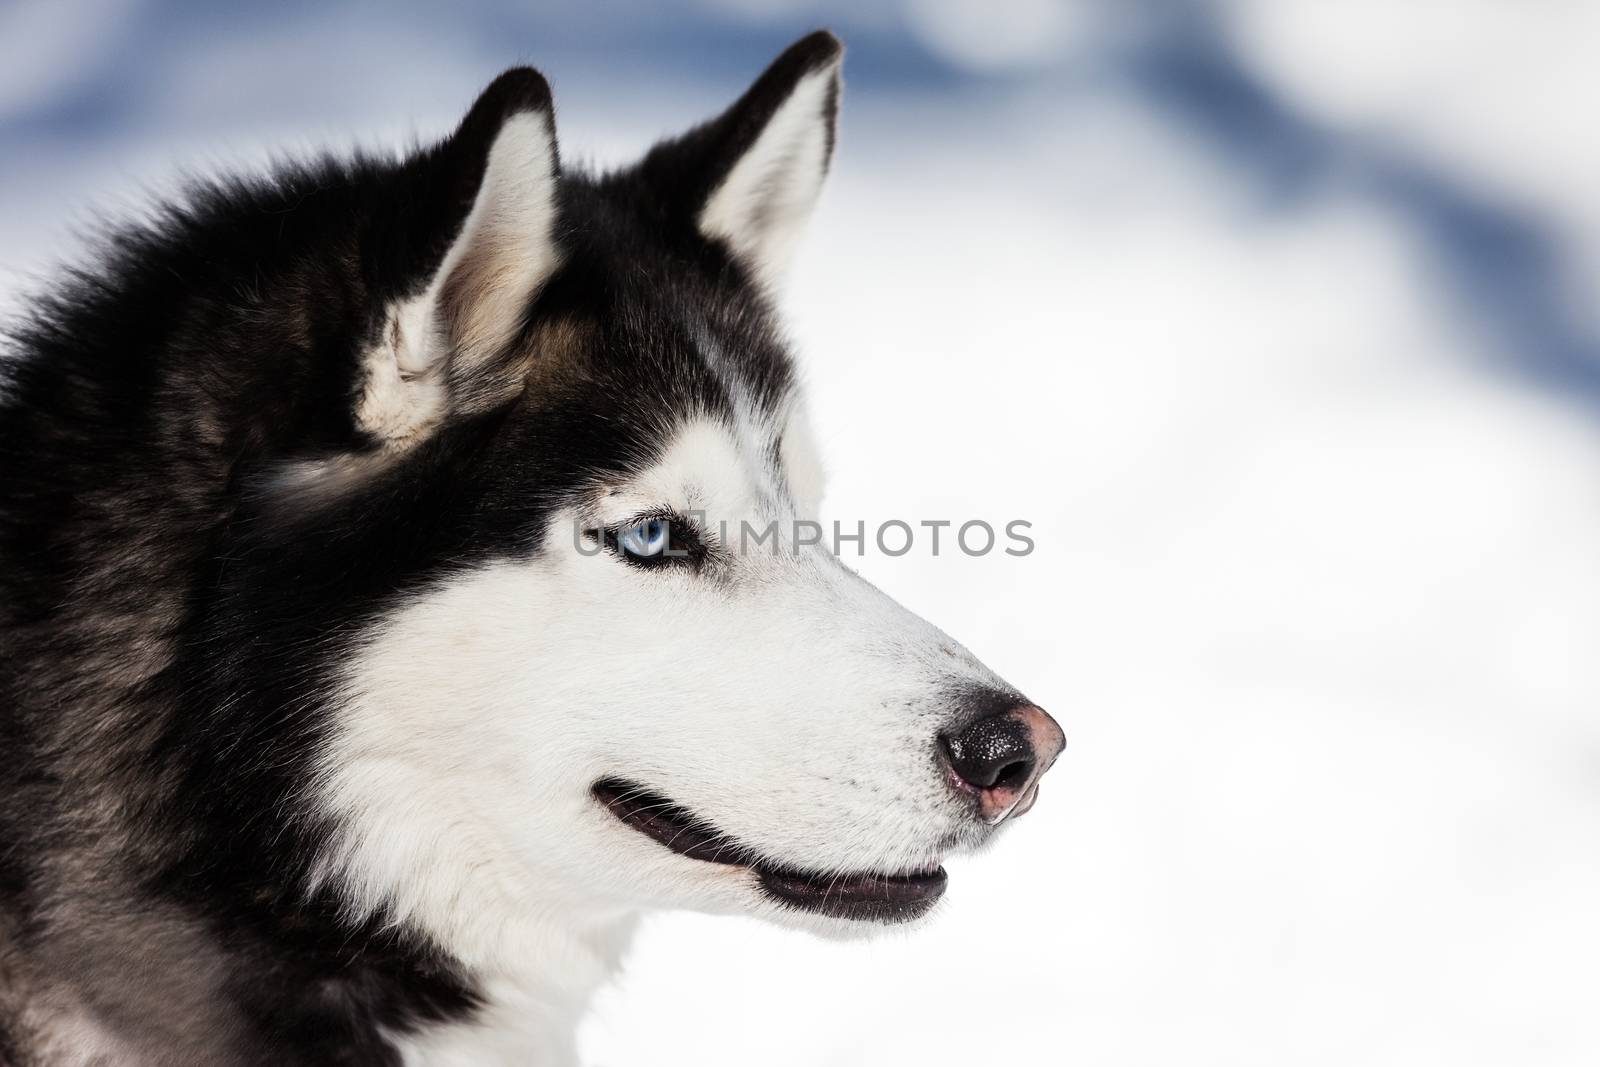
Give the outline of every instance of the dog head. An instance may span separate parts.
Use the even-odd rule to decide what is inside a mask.
[[[979,845],[1028,806],[1063,741],[1056,723],[944,633],[896,604],[804,534],[821,492],[821,473],[771,296],[831,163],[841,46],[817,33],[787,50],[729,110],[619,172],[594,179],[560,167],[548,86],[533,70],[512,70],[492,84],[450,139],[374,176],[341,249],[342,281],[295,289],[318,307],[344,307],[337,330],[303,316],[304,337],[354,336],[334,357],[343,374],[318,402],[319,431],[264,451],[248,520],[233,524],[218,616],[256,655],[218,665],[230,695],[273,693],[286,720],[315,707],[313,787],[297,799],[321,835],[317,876],[359,908],[410,921],[467,958],[491,958],[521,915],[617,916],[660,905],[749,914],[846,934],[924,916],[944,888],[943,856]]]

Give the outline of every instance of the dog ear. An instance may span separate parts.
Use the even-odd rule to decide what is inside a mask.
[[[525,325],[525,315],[537,291],[561,263],[554,235],[559,164],[552,102],[547,80],[530,68],[515,68],[499,76],[479,97],[453,136],[415,161],[427,180],[419,183],[415,195],[421,200],[444,201],[446,224],[428,252],[423,288],[391,306],[379,342],[369,354],[357,418],[363,430],[388,444],[406,444],[425,434],[447,410],[470,410],[494,399],[511,376],[507,349]],[[424,215],[439,209],[439,202],[417,205],[417,214]]]
[[[766,286],[780,281],[826,177],[834,146],[843,48],[841,42],[828,31],[818,31],[789,46],[726,112],[674,141],[656,147],[640,165],[640,173],[655,195],[665,197],[675,210],[689,214],[702,237],[723,243]]]

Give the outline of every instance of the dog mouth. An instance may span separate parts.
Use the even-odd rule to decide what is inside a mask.
[[[806,871],[771,863],[673,800],[626,781],[609,777],[592,786],[593,796],[620,822],[680,855],[700,861],[744,868],[755,874],[761,890],[772,899],[796,909],[832,917],[880,923],[909,922],[926,914],[944,892],[948,878],[943,866],[894,874],[871,872],[848,874]]]

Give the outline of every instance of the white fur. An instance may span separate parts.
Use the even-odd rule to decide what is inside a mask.
[[[532,560],[495,562],[412,599],[380,624],[347,669],[344,713],[316,784],[324,806],[344,830],[323,871],[360,914],[387,908],[491,982],[496,1000],[474,1024],[444,1028],[407,1043],[408,1063],[571,1063],[571,1033],[589,993],[614,970],[638,914],[661,906],[748,913],[826,933],[862,933],[863,924],[788,911],[758,892],[747,870],[684,859],[616,821],[588,793],[596,779],[617,774],[669,795],[772,860],[813,871],[897,871],[936,862],[954,841],[973,841],[973,820],[938,774],[933,745],[956,711],[945,702],[951,685],[998,683],[970,654],[816,548],[756,551],[718,564],[717,575],[635,569],[605,552],[586,556],[574,540],[574,524],[612,523],[660,506],[705,514],[710,537],[721,523],[787,521],[795,517],[786,475],[763,461],[778,430],[746,418],[738,432],[706,419],[685,424],[657,464],[572,506],[551,528],[542,552]],[[790,464],[808,442],[789,433],[782,451]]]
[[[825,110],[829,94],[836,92],[840,66],[838,60],[798,80],[790,96],[780,105],[757,138],[709,198],[699,217],[699,228],[706,237],[723,241],[754,268],[758,277],[771,287],[781,280],[803,228],[818,198],[828,166],[829,117]]]
[[[800,518],[816,520],[826,480],[826,473],[821,463],[811,422],[803,404],[796,401],[790,412],[786,427],[780,439],[779,461],[783,465],[785,478],[796,515]]]

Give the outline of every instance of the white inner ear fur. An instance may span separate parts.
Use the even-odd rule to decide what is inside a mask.
[[[382,339],[366,356],[367,376],[356,414],[362,429],[400,448],[426,436],[444,414],[449,399],[448,378],[465,379],[513,339],[522,324],[523,313],[534,292],[560,263],[553,235],[556,182],[555,147],[547,115],[529,111],[507,118],[491,148],[479,190],[461,230],[426,289],[420,295],[393,305]]]
[[[781,281],[800,234],[818,197],[828,166],[830,119],[827,113],[829,95],[835,91],[840,65],[836,62],[803,77],[705,204],[697,223],[707,238],[723,240],[753,267],[761,282],[772,287]]]

